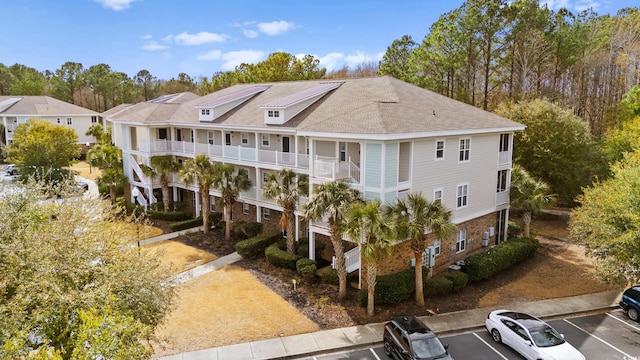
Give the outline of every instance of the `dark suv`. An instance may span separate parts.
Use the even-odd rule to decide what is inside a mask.
[[[640,303],[640,285],[636,285],[624,291],[620,302],[619,303],[620,307],[625,311],[627,315],[630,319],[635,321],[639,321]]]
[[[448,360],[453,360],[448,351],[448,345],[443,345],[433,332],[422,322],[414,316],[401,316],[394,317],[388,322],[384,324],[384,333],[383,338],[385,355],[398,360],[404,360],[408,359],[415,360],[441,359]]]

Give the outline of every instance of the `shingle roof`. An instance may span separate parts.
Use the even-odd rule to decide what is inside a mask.
[[[58,115],[100,115],[97,112],[47,96],[0,96],[0,102],[14,98],[20,98],[20,100],[2,110],[0,108],[0,114],[7,115],[27,115],[31,116],[36,115],[47,115],[51,116]]]
[[[155,104],[153,109],[148,108],[150,104],[140,103],[109,118],[116,121],[128,121],[163,124],[179,122],[195,125],[222,124],[226,126],[270,129],[287,128],[307,132],[369,134],[374,135],[405,134],[427,132],[502,129],[521,130],[524,126],[508,119],[396,79],[385,76],[379,77],[339,80],[343,84],[329,92],[296,116],[282,125],[265,125],[264,120],[264,111],[260,105],[278,103],[292,94],[299,94],[329,81],[323,80],[280,82],[259,85],[272,85],[266,90],[257,94],[239,106],[212,122],[201,123],[198,118],[198,112],[195,108],[195,104],[213,103],[231,94],[256,86],[255,84],[239,84],[202,97],[194,95],[195,99],[178,104]]]
[[[222,96],[200,103],[195,106],[205,108],[210,108],[227,103],[238,100],[244,99],[268,89],[271,86],[267,85],[260,86],[253,86],[241,89],[232,93]]]
[[[299,102],[321,95],[323,95],[332,90],[340,86],[344,82],[337,82],[323,82],[310,87],[295,93],[286,96],[282,98],[276,99],[270,102],[260,105],[260,108],[285,108]]]

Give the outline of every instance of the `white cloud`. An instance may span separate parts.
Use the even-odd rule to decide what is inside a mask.
[[[199,54],[197,57],[198,60],[219,60],[222,56],[222,52],[219,50],[213,50],[211,51]]]
[[[243,34],[248,38],[255,38],[259,36],[259,33],[257,31],[251,30],[245,29],[247,30],[243,30]]]
[[[221,65],[222,69],[227,70],[234,70],[236,66],[237,66],[243,63],[254,64],[261,61],[265,58],[265,54],[261,51],[247,50],[243,50],[239,51],[233,51],[223,54],[222,58],[225,62]]]
[[[111,9],[115,11],[117,11],[124,10],[129,8],[131,3],[138,0],[93,0],[96,2],[100,3],[104,8]]]
[[[352,69],[356,67],[361,64],[373,62],[377,62],[381,61],[384,55],[384,52],[380,52],[376,54],[367,54],[360,51],[356,51],[356,52],[345,57],[345,63]]]
[[[328,72],[335,70],[340,67],[343,62],[345,57],[344,54],[337,52],[333,52],[319,58],[320,62],[320,66],[326,68]]]
[[[174,42],[177,44],[190,46],[216,42],[223,42],[227,40],[228,36],[223,34],[218,34],[206,32],[199,32],[195,34],[191,34],[184,32],[177,35],[169,35],[162,39],[168,42]]]
[[[153,51],[163,50],[168,48],[168,46],[163,45],[159,44],[155,41],[148,41],[147,43],[143,45],[143,48],[144,50]]]
[[[140,37],[143,39],[148,40],[152,38],[152,35],[144,35]]]
[[[258,23],[257,26],[259,31],[267,35],[272,36],[282,34],[295,27],[294,23],[285,21],[276,21],[268,23]]]
[[[597,12],[597,10],[601,7],[601,3],[597,1],[585,0],[581,0],[574,6],[577,11],[582,11],[590,9]]]
[[[543,7],[545,6],[552,10],[556,10],[560,8],[570,8],[569,0],[546,0],[540,2],[540,6]]]
[[[341,69],[343,65],[347,65],[350,69],[354,69],[359,65],[374,62],[376,63],[382,60],[385,52],[381,52],[374,54],[368,54],[357,50],[355,53],[347,55],[339,52],[335,52],[329,53],[322,57],[314,56],[320,60],[320,67],[326,68],[328,72]]]

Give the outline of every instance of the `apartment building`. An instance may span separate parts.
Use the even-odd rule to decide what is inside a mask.
[[[379,199],[384,203],[393,203],[411,193],[421,193],[430,200],[439,200],[452,211],[457,233],[449,239],[437,239],[431,236],[425,264],[430,264],[436,273],[446,271],[462,259],[486,246],[504,241],[507,236],[510,173],[514,132],[524,130],[524,125],[387,76],[372,78],[241,84],[201,97],[191,93],[172,94],[138,104],[120,106],[102,114],[113,129],[113,140],[123,150],[125,176],[153,203],[160,196],[159,181],[144,176],[140,164],[148,164],[153,155],[174,155],[180,162],[200,154],[207,154],[212,161],[228,163],[248,170],[254,187],[240,195],[233,215],[241,219],[263,222],[276,228],[282,208],[261,194],[268,174],[286,167],[309,177],[309,186],[336,179],[345,179],[367,199]],[[379,274],[396,272],[410,266],[413,255],[406,241],[395,245],[394,252],[379,268]],[[172,200],[188,203],[197,214],[201,211],[195,184],[183,184],[177,174],[171,177]],[[306,223],[299,211],[295,237],[309,237],[311,243],[328,240],[328,228],[322,222]],[[348,271],[360,269],[358,246],[351,243],[347,255]],[[220,195],[213,189],[210,194],[213,200]],[[308,199],[301,199],[300,209]]]
[[[25,123],[30,119],[41,119],[51,123],[71,128],[75,131],[78,136],[78,143],[82,145],[85,151],[90,145],[95,143],[95,138],[86,134],[87,130],[94,124],[98,124],[102,125],[102,119],[99,113],[88,109],[47,96],[0,96],[0,119],[4,127],[4,138],[8,144],[13,141],[13,134],[16,127],[20,124]]]

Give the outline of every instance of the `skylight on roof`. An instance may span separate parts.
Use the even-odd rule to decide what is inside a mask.
[[[168,103],[175,99],[176,97],[180,95],[181,94],[167,94],[169,95],[164,95],[157,97],[157,98],[146,101],[148,103]]]

